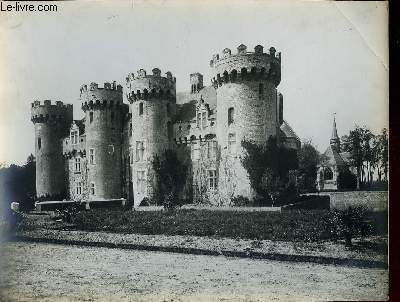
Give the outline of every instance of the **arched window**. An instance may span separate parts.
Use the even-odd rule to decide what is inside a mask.
[[[232,124],[234,121],[234,108],[232,107],[228,109],[228,125]]]
[[[333,178],[333,173],[331,169],[327,167],[324,170],[324,179],[327,180],[332,180]]]
[[[38,141],[38,148],[40,151],[41,147],[41,138],[39,137],[37,141]]]
[[[143,103],[141,103],[143,102],[139,103],[139,115],[143,115],[143,109],[144,111],[143,107]]]

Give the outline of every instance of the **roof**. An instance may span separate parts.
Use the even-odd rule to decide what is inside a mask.
[[[288,123],[284,120],[281,126],[280,127],[280,132],[281,136],[288,138],[294,138],[300,141],[299,137],[297,135]]]
[[[189,121],[194,118],[195,118],[197,102],[201,99],[205,102],[203,103],[208,104],[209,108],[212,112],[215,112],[217,100],[216,96],[216,92],[215,88],[211,86],[207,86],[202,88],[199,92],[195,93],[187,92],[178,92],[176,95],[177,110],[176,117],[176,121]]]
[[[73,120],[73,123],[77,125],[79,130],[79,135],[81,135],[85,133],[85,118],[84,118],[80,120]]]
[[[342,157],[340,153],[338,153],[335,149],[334,150],[330,144],[324,153],[325,160],[324,164],[330,166],[346,166],[347,164],[347,163]]]
[[[176,115],[175,120],[178,121],[189,121],[196,117],[196,105],[197,101],[195,100],[189,101],[191,102],[181,104],[177,104],[176,111]]]

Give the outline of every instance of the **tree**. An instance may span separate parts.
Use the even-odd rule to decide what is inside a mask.
[[[383,128],[380,137],[379,135],[380,153],[380,159],[381,165],[380,165],[383,170],[384,176],[384,180],[386,181],[388,180],[387,176],[388,172],[388,133],[386,128]]]
[[[263,198],[274,198],[275,193],[279,192],[284,186],[288,184],[288,171],[298,169],[298,160],[296,150],[286,149],[284,146],[278,145],[275,137],[270,137],[265,145],[259,145],[253,142],[244,140],[240,143],[246,151],[245,155],[241,159],[241,163],[248,173],[251,187],[256,192],[256,199]]]
[[[176,152],[170,150],[166,150],[160,159],[157,155],[153,160],[152,165],[155,172],[156,184],[156,194],[161,203],[163,204],[166,209],[171,209],[175,207],[179,204],[179,196],[183,189],[185,185],[187,171],[187,167],[178,159]]]
[[[358,126],[356,126],[354,130],[351,130],[348,136],[342,137],[342,151],[346,151],[350,153],[350,161],[352,166],[356,167],[357,173],[357,190],[361,189],[360,188],[361,177],[361,173],[363,165],[363,154],[362,145],[363,129]]]
[[[35,191],[35,183],[36,165],[34,156],[31,154],[27,159],[26,163],[22,166],[12,164],[8,167],[0,168],[0,198],[1,206],[8,208],[11,202],[20,202],[20,210],[29,210],[34,207]]]
[[[332,233],[339,237],[344,237],[346,246],[352,246],[352,239],[358,235],[363,236],[367,235],[371,231],[371,227],[368,216],[368,212],[366,208],[362,206],[358,206],[354,207],[349,207],[345,209],[339,210],[333,210],[331,216],[331,221]]]
[[[320,154],[313,145],[311,141],[305,141],[302,145],[298,155],[299,165],[298,173],[299,177],[299,188],[303,191],[315,191],[315,184],[317,176],[317,167],[319,163],[320,158]]]

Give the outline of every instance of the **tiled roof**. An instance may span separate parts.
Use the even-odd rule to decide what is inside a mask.
[[[176,121],[189,121],[194,118],[195,118],[197,102],[201,99],[203,99],[205,104],[208,104],[211,112],[215,112],[216,106],[216,92],[215,87],[209,86],[202,88],[198,93],[183,92],[179,92],[176,94],[177,112],[176,117]]]
[[[325,160],[324,164],[330,166],[343,166],[347,165],[346,161],[342,158],[341,154],[339,154],[336,150],[331,147],[333,146],[329,146],[323,154],[326,159]]]
[[[85,133],[85,118],[84,118],[80,120],[74,120],[73,122],[78,126],[79,130],[79,135],[81,135]]]
[[[299,137],[297,135],[287,122],[284,119],[283,122],[281,126],[280,127],[281,132],[281,136],[288,138],[295,138],[299,140],[300,141]]]

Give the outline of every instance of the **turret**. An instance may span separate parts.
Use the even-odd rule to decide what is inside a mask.
[[[251,141],[259,145],[264,145],[270,136],[278,138],[279,132],[281,110],[279,104],[277,89],[281,79],[281,57],[272,46],[266,54],[262,45],[255,46],[253,52],[249,52],[246,45],[240,44],[235,52],[226,47],[220,54],[214,54],[210,63],[212,76],[211,81],[217,93],[217,139],[220,146],[222,161],[233,159],[237,165],[233,172],[237,175],[237,182],[238,186],[236,194],[251,197],[251,191],[247,173],[236,159],[236,154],[245,152],[241,148],[241,141],[246,140]],[[219,180],[229,179],[229,173],[220,168],[219,175]],[[227,186],[225,183],[220,185]]]
[[[338,152],[340,153],[340,140],[337,131],[335,116],[334,114],[333,124],[332,133],[332,135],[330,140],[330,144],[332,148],[333,149]]]
[[[89,85],[82,85],[80,91],[80,98],[82,109],[85,113],[86,149],[86,157],[88,165],[88,178],[89,200],[102,200],[117,199],[122,197],[122,185],[121,158],[122,134],[124,115],[123,93],[121,85],[117,85],[115,81],[111,83],[104,83],[104,87],[100,87],[96,82]]]
[[[155,155],[161,156],[165,150],[174,147],[173,134],[173,119],[176,102],[176,79],[172,76],[171,72],[167,72],[165,76],[161,76],[161,71],[157,68],[153,68],[151,76],[143,69],[138,70],[136,74],[130,73],[126,78],[126,94],[127,98],[130,103],[130,113],[132,117],[132,133],[130,137],[130,161],[132,169],[132,181],[134,188],[134,195],[135,205],[139,204],[144,197],[151,197],[154,192],[154,182],[151,162]]]
[[[203,75],[199,73],[194,73],[190,74],[191,94],[192,93],[196,93],[200,91],[203,87]]]
[[[37,198],[46,196],[50,198],[61,198],[66,192],[64,169],[64,160],[62,154],[62,138],[67,135],[68,127],[72,121],[73,111],[73,107],[70,103],[66,105],[59,101],[54,104],[49,100],[45,100],[43,104],[39,101],[34,101],[31,105],[31,120],[34,124],[35,130],[35,143],[36,165],[36,194]]]

